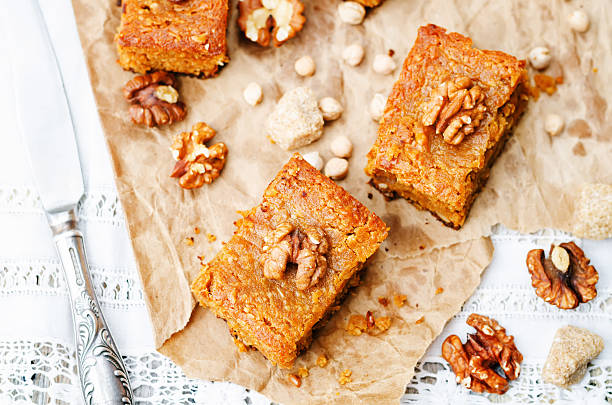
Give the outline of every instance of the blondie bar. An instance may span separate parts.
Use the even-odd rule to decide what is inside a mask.
[[[234,235],[211,261],[203,265],[200,273],[192,285],[192,290],[199,302],[227,321],[231,333],[245,345],[255,347],[272,362],[282,367],[291,367],[298,354],[310,345],[313,330],[321,326],[338,307],[348,287],[356,283],[358,273],[368,258],[374,254],[387,235],[388,230],[383,221],[331,180],[323,175],[296,154],[290,159],[265,190],[262,203],[243,214],[237,222]]]
[[[226,33],[228,10],[228,0],[187,0],[180,2],[165,0],[123,0],[121,22],[116,38],[120,65],[125,69],[141,73],[153,70],[163,70],[205,76],[211,76],[229,60],[226,54]]]
[[[472,40],[457,33],[446,33],[445,29],[431,24],[420,28],[414,45],[404,63],[402,71],[388,99],[375,144],[368,154],[368,162],[365,170],[375,187],[389,198],[400,196],[409,200],[417,207],[428,210],[448,226],[459,229],[464,223],[474,199],[488,178],[490,168],[504,146],[527,103],[525,62],[499,51],[480,50],[472,47]]]

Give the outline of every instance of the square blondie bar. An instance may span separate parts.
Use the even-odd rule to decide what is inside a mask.
[[[122,5],[121,24],[115,38],[119,56],[119,64],[125,69],[141,73],[153,70],[170,71],[208,77],[214,75],[220,67],[229,60],[226,54],[226,34],[228,11],[228,0],[187,0],[180,2],[165,0],[123,0]]]
[[[463,225],[473,202],[488,177],[490,168],[501,151],[527,104],[525,62],[502,52],[476,49],[469,38],[433,25],[428,25],[420,28],[414,45],[404,63],[402,71],[388,99],[375,143],[367,156],[368,162],[365,170],[373,185],[387,197],[404,197],[420,208],[428,210],[448,226],[458,229]]]
[[[231,333],[245,345],[255,347],[270,361],[284,368],[292,366],[298,354],[310,345],[313,330],[322,325],[338,307],[348,287],[358,281],[357,274],[368,258],[374,254],[387,235],[388,230],[383,221],[331,180],[312,167],[299,155],[294,155],[271,182],[265,191],[261,204],[242,214],[232,238],[212,260],[203,266],[199,275],[192,285],[192,290],[199,302],[227,321]]]

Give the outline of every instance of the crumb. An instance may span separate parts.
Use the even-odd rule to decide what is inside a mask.
[[[537,101],[539,97],[540,93],[540,89],[536,86],[532,86],[530,82],[528,81],[525,82],[526,90],[527,94],[535,100]]]
[[[345,329],[350,335],[359,336],[364,333],[375,336],[384,332],[390,328],[391,324],[391,318],[387,317],[381,317],[375,318],[371,311],[367,311],[366,316],[358,314],[354,315],[351,315]]]
[[[386,307],[389,303],[389,300],[385,297],[381,297],[383,296],[379,297],[378,296],[378,300],[379,304],[380,304]]]
[[[309,374],[309,373],[308,369],[304,367],[300,367],[298,370],[298,373],[297,373],[300,378],[304,378],[308,376]]]
[[[338,381],[340,385],[344,385],[348,383],[352,382],[352,377],[351,379],[352,373],[352,371],[348,369],[345,369],[340,375]]]
[[[416,323],[414,324],[418,324],[416,325],[423,323],[425,319],[425,317],[423,316],[414,322]]]
[[[557,89],[557,84],[556,79],[552,77],[544,74],[535,74],[534,77],[535,86],[549,95],[553,95]]]
[[[194,233],[197,235],[198,234],[200,234],[200,229],[199,227],[195,227],[194,229]]]
[[[597,73],[598,72],[598,68],[594,67],[593,70],[594,73]]]
[[[216,241],[216,236],[210,233],[208,233],[207,236],[207,238],[209,242],[213,242]]]
[[[398,307],[402,307],[405,305],[407,298],[407,296],[402,294],[398,294],[393,297],[394,304]]]
[[[390,57],[393,57],[395,53],[396,52],[392,49],[389,49],[388,54]]]
[[[555,80],[556,84],[562,84],[564,83],[564,79],[563,75],[558,75],[560,76],[555,77]]]
[[[351,315],[345,329],[350,335],[357,336],[361,335],[365,331],[367,330],[367,323],[366,318],[362,315],[356,314],[358,315]]]
[[[441,287],[439,287],[435,292],[436,295],[440,294],[445,290]]]
[[[248,350],[248,348],[243,342],[236,338],[233,338],[234,343],[237,347],[240,353],[241,352],[247,352]]]
[[[420,250],[424,250],[425,248],[425,246],[424,245],[420,245],[419,248]]]
[[[195,245],[194,244],[194,238],[192,237],[186,237],[184,241],[186,245],[191,246]]]
[[[321,354],[317,359],[316,362],[317,366],[323,368],[328,364],[328,359],[326,355],[325,354]]]
[[[378,330],[377,334],[382,333],[386,331],[390,328],[391,324],[391,318],[387,317],[380,317],[375,319],[375,326]]]
[[[373,198],[373,194],[372,193],[368,193],[367,195],[368,199],[372,199]]]

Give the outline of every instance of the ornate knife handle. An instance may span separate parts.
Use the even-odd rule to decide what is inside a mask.
[[[77,364],[83,395],[86,405],[129,405],[133,403],[132,394],[127,372],[115,343],[106,324],[94,291],[88,269],[82,235],[78,226],[74,207],[66,211],[48,214],[49,223],[53,232],[57,251],[60,257],[69,289],[77,350]]]

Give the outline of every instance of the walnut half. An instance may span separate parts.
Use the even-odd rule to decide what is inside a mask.
[[[457,377],[457,382],[476,392],[486,392],[501,394],[508,390],[508,380],[515,380],[520,374],[520,364],[524,358],[515,346],[513,336],[507,335],[505,329],[495,320],[485,316],[476,314],[471,314],[466,321],[468,325],[473,326],[476,330],[476,334],[469,334],[466,343],[463,344],[458,336],[452,335],[446,338],[442,346],[442,357],[448,361]],[[504,376],[499,374],[494,370],[498,365],[503,372]]]
[[[304,6],[299,0],[240,0],[238,4],[239,12],[238,25],[248,39],[261,45],[267,47],[272,40],[275,47],[279,47],[285,42],[296,35],[302,28],[305,22],[305,17],[303,16]]]
[[[182,188],[189,189],[198,188],[205,184],[211,183],[218,177],[225,164],[226,158],[228,151],[224,143],[217,143],[208,148],[205,144],[215,136],[216,132],[205,123],[201,122],[193,125],[191,132],[185,132],[175,135],[171,148],[174,158],[177,161],[170,176],[179,178],[179,184]]]
[[[562,309],[569,309],[576,308],[579,304],[592,300],[597,294],[595,286],[599,278],[596,269],[590,264],[590,260],[586,258],[583,251],[573,242],[566,242],[557,246],[551,245],[549,258],[546,258],[543,249],[535,249],[528,252],[526,262],[532,281],[532,285],[536,290],[536,294],[547,302]]]
[[[329,248],[328,240],[323,230],[317,227],[305,227],[299,230],[292,224],[286,222],[280,224],[268,237],[264,246],[261,261],[264,277],[271,279],[283,279],[288,263],[298,264],[295,279],[296,286],[300,290],[304,290],[317,284],[323,277],[327,269],[327,255]]]
[[[123,90],[123,95],[130,104],[129,114],[133,122],[137,124],[144,124],[150,127],[166,124],[171,124],[182,120],[186,114],[186,110],[184,104],[178,100],[178,93],[175,87],[175,77],[170,73],[162,71],[157,71],[149,74],[136,76],[125,84]]]
[[[468,135],[474,132],[484,117],[487,108],[484,103],[485,95],[482,88],[467,77],[460,77],[452,81],[445,81],[432,91],[430,98],[423,104],[421,122],[423,126],[435,128],[435,134],[442,134],[445,141],[456,146]]]

